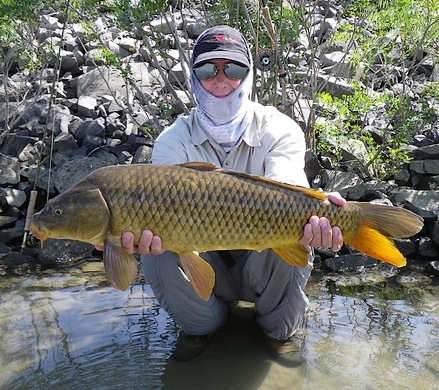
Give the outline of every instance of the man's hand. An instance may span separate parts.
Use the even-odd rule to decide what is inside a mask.
[[[336,226],[332,227],[326,217],[311,216],[304,228],[304,233],[302,237],[299,241],[300,244],[315,247],[320,247],[329,248],[336,252],[340,250],[343,244],[343,236],[341,230]],[[337,192],[327,194],[329,200],[336,205],[343,206],[347,201]]]
[[[134,245],[134,234],[131,232],[125,232],[122,234],[121,241],[122,246],[128,253],[133,254],[137,252],[142,255],[151,254],[158,255],[163,253],[162,242],[160,236],[153,235],[152,231],[148,230],[144,230],[139,241],[138,245]],[[103,246],[96,246],[96,249],[103,250]]]

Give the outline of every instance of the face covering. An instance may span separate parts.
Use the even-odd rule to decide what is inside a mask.
[[[253,75],[252,63],[250,69],[247,75],[241,82],[238,88],[225,97],[218,98],[205,90],[198,79],[195,75],[191,65],[191,78],[192,90],[195,96],[197,103],[196,115],[199,122],[205,131],[219,144],[228,152],[237,144],[245,130],[250,123],[252,116],[249,109],[250,95],[252,87]]]

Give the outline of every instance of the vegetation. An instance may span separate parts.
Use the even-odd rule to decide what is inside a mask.
[[[253,98],[261,102],[274,105],[302,123],[309,145],[320,155],[330,155],[335,166],[340,166],[348,153],[356,157],[363,175],[370,178],[387,178],[393,174],[395,167],[409,161],[405,146],[423,127],[438,121],[439,84],[422,79],[422,67],[431,67],[438,56],[439,28],[439,2],[430,0],[340,0],[336,5],[342,8],[346,22],[322,35],[316,34],[316,25],[308,18],[310,7],[324,7],[318,2],[272,0],[264,2],[268,5],[277,35],[279,64],[286,68],[287,76],[281,79],[276,69],[256,72]],[[103,16],[121,31],[151,47],[152,62],[158,62],[158,58],[167,59],[167,41],[162,33],[151,27],[152,20],[161,17],[170,22],[179,12],[186,15],[196,6],[200,9],[206,25],[228,24],[241,30],[248,38],[254,53],[263,48],[274,49],[264,24],[260,2],[255,0],[220,0],[213,2],[200,1],[100,0],[0,0],[0,67],[3,71],[2,87],[6,105],[10,101],[21,102],[30,97],[29,85],[42,85],[45,73],[49,69],[59,70],[60,40],[53,39],[50,45],[37,39],[37,31],[43,26],[42,15],[53,13],[61,16],[64,26],[78,24],[84,29],[88,41],[93,40],[101,50],[95,61],[119,69],[127,85],[136,85],[128,63],[129,59],[121,58],[106,48],[94,26],[96,19]],[[156,128],[144,127],[145,133],[153,138],[161,129],[162,119],[173,120],[169,107],[175,103],[188,112],[175,90],[186,90],[187,82],[179,85],[169,82],[167,70],[162,70],[160,74],[167,92],[158,104],[151,105],[146,96],[142,105],[156,118]],[[320,60],[323,51],[337,47],[344,51],[350,71],[343,75],[335,73],[333,77],[346,79],[351,85],[351,93],[339,96],[329,84],[321,78],[323,65]],[[7,77],[19,68],[26,79],[13,89]],[[414,77],[424,82],[424,88],[413,94],[411,81]],[[0,136],[0,142],[5,133],[12,129],[17,118],[10,118]],[[188,49],[177,45],[182,62],[188,62]],[[296,43],[299,39],[307,41],[306,50],[298,52]],[[328,8],[323,11],[320,25],[331,16]],[[374,114],[380,118],[379,125],[369,123]],[[178,38],[173,31],[174,41],[178,43]],[[55,82],[51,90],[55,95]]]

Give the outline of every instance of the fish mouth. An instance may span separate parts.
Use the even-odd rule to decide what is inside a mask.
[[[30,228],[30,232],[39,240],[43,242],[48,236],[48,232],[41,228],[33,221],[32,220]]]

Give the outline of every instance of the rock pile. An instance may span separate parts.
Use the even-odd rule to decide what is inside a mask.
[[[57,249],[49,246],[42,251],[27,248],[20,253],[27,206],[31,189],[39,189],[37,209],[50,197],[62,192],[92,170],[112,164],[148,163],[155,135],[177,115],[186,112],[194,104],[188,88],[187,54],[182,58],[182,53],[192,46],[193,41],[207,25],[201,10],[184,10],[165,18],[157,18],[145,29],[132,34],[116,29],[104,15],[95,21],[93,28],[106,48],[125,64],[120,69],[103,63],[101,46],[95,41],[87,39],[87,35],[79,24],[67,25],[63,34],[62,15],[43,15],[37,36],[38,44],[49,52],[50,48],[61,46],[59,65],[56,60],[36,78],[21,70],[20,63],[14,60],[14,47],[9,48],[10,67],[6,85],[2,85],[0,96],[0,212],[0,272],[17,269],[17,264],[28,262],[51,264],[90,255],[92,248],[87,245],[74,254],[65,255],[66,249],[78,251],[78,244],[60,243]],[[421,132],[410,147],[413,159],[410,165],[400,170],[391,182],[367,182],[354,172],[326,169],[311,151],[307,157],[307,173],[311,184],[327,191],[338,191],[349,200],[376,201],[390,203],[406,207],[423,216],[426,226],[419,236],[399,242],[400,249],[413,260],[422,259],[429,264],[429,271],[438,272],[439,230],[439,122],[431,128]],[[310,11],[309,19],[314,21],[311,39],[322,45],[317,60],[321,67],[322,89],[331,86],[331,94],[351,93],[348,80],[352,75],[342,48],[329,50],[323,43],[325,36],[341,22],[340,11],[331,1],[322,1]],[[309,57],[309,40],[302,33],[288,62],[297,77],[303,76],[302,82],[306,82],[306,72],[296,71],[308,65],[300,59]],[[424,60],[424,74],[416,82],[437,76],[438,70],[426,65]],[[131,83],[122,75],[122,68],[136,82]],[[332,258],[332,254],[322,252],[322,256]],[[60,68],[59,77],[55,77],[58,64]],[[327,266],[334,270],[331,261],[327,261]]]

